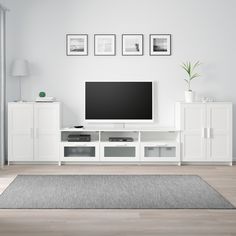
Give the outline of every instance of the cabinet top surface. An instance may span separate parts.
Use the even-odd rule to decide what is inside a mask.
[[[184,101],[179,101],[175,103],[180,104],[189,104],[187,105],[196,104],[232,104],[232,102],[223,101],[209,102],[204,102],[198,101],[190,103],[188,103]]]
[[[20,105],[35,104],[59,104],[61,103],[57,101],[51,102],[37,102],[33,101],[19,102],[15,101],[17,102],[8,102],[9,105]]]
[[[76,128],[70,128],[66,127],[68,128],[63,128],[61,129],[62,133],[64,131],[72,132],[79,131],[77,132],[85,131],[83,132],[90,131],[97,131],[118,132],[140,132],[144,131],[153,132],[178,132],[179,130],[173,127],[150,127],[126,128],[118,128],[120,129],[114,128],[102,128],[94,127]]]

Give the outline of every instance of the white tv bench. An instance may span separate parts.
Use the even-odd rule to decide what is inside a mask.
[[[233,108],[232,103],[226,102],[218,102],[200,103],[202,102],[188,103],[180,102],[176,104],[176,128],[162,128],[152,125],[144,127],[140,126],[137,128],[112,128],[108,129],[104,128],[70,129],[60,129],[61,111],[61,105],[59,102],[47,103],[25,102],[20,103],[11,101],[8,105],[8,164],[15,164],[60,163],[58,164],[71,163],[111,164],[120,163],[143,164],[147,163],[172,164],[214,164],[220,165],[225,164],[232,165],[232,148],[233,144],[232,135],[233,125],[232,118]],[[75,134],[77,133],[90,134],[92,138],[91,142],[68,142],[67,138],[69,134]],[[132,137],[134,142],[109,142],[109,137]]]
[[[123,129],[85,129],[67,128],[61,129],[60,156],[59,165],[69,163],[83,163],[100,164],[119,163],[117,164],[125,163],[142,164],[146,163],[181,164],[180,155],[180,131],[173,128],[155,128]],[[68,142],[67,139],[69,134],[91,134],[91,141],[87,142]],[[133,142],[113,142],[109,141],[109,137],[133,137]]]

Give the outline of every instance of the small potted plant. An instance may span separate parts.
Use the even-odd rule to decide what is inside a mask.
[[[187,79],[183,79],[186,81],[188,90],[186,91],[185,92],[185,101],[189,103],[193,102],[194,100],[195,94],[196,93],[191,90],[191,81],[195,78],[199,77],[201,75],[197,73],[195,73],[195,69],[200,65],[200,62],[198,61],[194,63],[190,62],[183,63],[181,66],[187,73],[188,74],[188,78]]]

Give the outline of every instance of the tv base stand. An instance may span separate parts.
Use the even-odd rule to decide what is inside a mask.
[[[125,123],[118,123],[113,125],[114,129],[120,130],[125,129],[126,125],[125,127]]]
[[[136,164],[155,163],[176,164],[180,165],[180,132],[175,129],[164,128],[150,129],[83,129],[66,128],[61,130],[60,156],[59,165],[69,163],[83,163],[102,164],[115,163],[119,164],[124,163]],[[91,137],[91,141],[87,142],[67,142],[69,134],[89,134]],[[132,138],[133,142],[113,142],[109,141],[109,137],[128,137]]]

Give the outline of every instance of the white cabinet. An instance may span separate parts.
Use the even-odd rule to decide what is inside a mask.
[[[58,161],[59,159],[60,128],[60,103],[43,103],[25,102],[23,103],[9,103],[8,108],[8,158],[9,162],[44,161]]]
[[[153,131],[146,132],[148,131],[144,132],[141,132],[140,136],[141,142],[141,161],[144,162],[151,162],[174,163],[178,163],[180,166],[180,151],[179,132],[175,131],[161,131],[157,132]]]
[[[103,130],[95,129],[84,129],[66,128],[61,130],[61,137],[60,160],[59,164],[70,163],[74,162],[77,163],[131,163],[137,163],[141,164],[148,163],[167,163],[180,164],[180,152],[179,131],[173,128],[151,129],[101,129]],[[91,136],[91,141],[85,142],[69,142],[68,138],[71,134],[75,135],[86,134]],[[118,142],[110,140],[112,137],[129,138],[133,141],[122,141]]]
[[[85,130],[73,129],[72,133],[70,128],[63,131],[61,132],[60,153],[60,159],[59,164],[63,163],[72,162],[84,163],[87,162],[95,162],[99,161],[100,157],[99,147],[99,139],[100,133],[97,131],[89,131]],[[90,135],[91,139],[91,141],[85,142],[69,142],[68,140],[68,136],[72,134],[75,135]]]
[[[102,131],[100,134],[100,160],[106,162],[135,162],[139,161],[139,156],[140,158],[139,151],[140,144],[139,141],[139,132],[134,130],[126,131],[125,130],[121,131],[117,131],[113,130],[114,131]],[[109,139],[111,137],[128,137],[133,139],[133,141],[131,142],[110,142]]]
[[[228,162],[232,163],[232,103],[221,103],[216,102],[212,103],[176,103],[176,122],[177,128],[181,129],[181,139],[182,143],[181,156],[181,160],[184,162]]]

